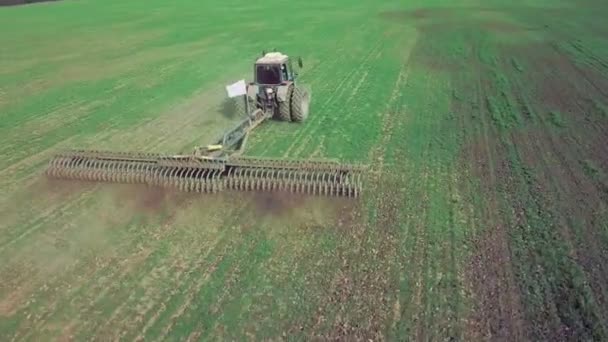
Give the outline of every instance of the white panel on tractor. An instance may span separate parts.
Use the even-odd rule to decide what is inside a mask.
[[[232,98],[245,95],[247,93],[246,84],[245,80],[241,80],[233,84],[226,86],[226,90],[228,95],[228,97]]]

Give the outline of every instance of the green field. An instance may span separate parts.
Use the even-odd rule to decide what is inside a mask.
[[[241,340],[248,339],[445,340],[608,340],[608,11],[608,4],[601,0],[466,0],[200,1],[68,0],[0,9],[0,340]],[[66,148],[188,152],[196,145],[208,143],[239,119],[226,100],[224,86],[241,78],[251,79],[252,63],[262,50],[274,49],[303,58],[302,81],[312,87],[311,117],[303,124],[267,122],[252,134],[246,153],[253,156],[335,158],[348,162],[365,162],[372,168],[361,200],[254,194],[191,195],[170,193],[134,186],[52,181],[41,175],[52,154]]]

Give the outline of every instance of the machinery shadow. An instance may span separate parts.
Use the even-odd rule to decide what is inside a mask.
[[[246,113],[244,100],[241,96],[236,98],[225,98],[220,106],[220,113],[225,117],[229,119],[235,119],[241,117],[245,117]]]

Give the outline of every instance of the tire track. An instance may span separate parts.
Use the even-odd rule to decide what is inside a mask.
[[[94,259],[95,267],[91,267],[90,262],[87,257],[74,271],[81,270],[77,272],[65,272],[56,280],[51,279],[46,282],[50,284],[69,284],[69,289],[55,289],[55,294],[44,291],[37,291],[35,295],[40,297],[37,301],[44,304],[40,309],[44,309],[44,313],[38,316],[35,321],[29,322],[40,328],[46,325],[46,319],[61,316],[65,310],[74,309],[76,303],[76,308],[86,309],[86,307],[78,306],[78,302],[81,305],[87,305],[90,311],[95,301],[95,296],[100,297],[107,293],[115,285],[111,282],[120,281],[136,266],[132,262],[132,256],[127,257],[123,254],[112,255],[108,257],[100,257],[95,254],[90,254]],[[82,268],[88,272],[92,269],[91,276],[83,278],[77,275],[77,281],[73,280],[75,275],[83,272]],[[134,250],[130,245],[116,250]],[[143,262],[146,258],[144,254],[143,259],[135,254],[135,259],[139,258],[139,262]],[[138,254],[146,250],[140,248],[136,248]],[[128,226],[133,226],[133,221],[125,225]],[[30,334],[34,332],[40,330],[31,330]],[[160,224],[159,229],[164,226]],[[129,234],[135,233],[132,230]],[[62,294],[58,296],[56,294]]]
[[[63,214],[83,205],[85,203],[92,201],[90,195],[94,193],[97,189],[97,186],[92,186],[79,193],[75,194],[63,205],[59,205],[43,211],[41,214],[30,219],[23,226],[19,223],[19,227],[23,227],[20,234],[10,238],[6,241],[0,243],[0,253],[4,253],[5,250],[27,237],[35,233],[38,233],[41,228],[45,227],[45,224],[50,220],[55,220]]]
[[[200,293],[203,288],[203,285],[210,281],[211,273],[207,273],[197,281],[193,282],[185,291],[187,294],[182,303],[173,313],[170,318],[168,323],[163,327],[161,332],[154,341],[165,341],[170,333],[172,332],[175,325],[187,311],[192,311],[192,304]],[[235,282],[239,274],[239,264],[233,267],[227,272],[229,276],[228,281],[225,282],[223,294],[216,297],[215,302],[216,306],[220,306],[220,305],[227,295],[228,289],[230,289],[230,283]],[[218,258],[211,267],[212,271],[213,272],[223,260],[222,258]],[[215,311],[218,315],[220,310],[218,307],[214,308],[210,308],[211,311]],[[209,329],[203,331],[208,333]],[[137,340],[144,340],[144,338],[140,339]]]
[[[184,269],[187,269],[184,280],[181,279],[181,272],[178,276],[175,282],[176,288],[170,291],[169,295],[164,297],[160,304],[155,300],[140,317],[145,317],[149,315],[151,309],[157,308],[157,311],[151,314],[146,322],[138,318],[135,323],[140,323],[139,328],[131,326],[130,333],[126,329],[116,332],[120,333],[114,337],[124,339],[130,339],[135,331],[139,330],[134,340],[142,340],[147,334],[148,330],[154,326],[162,315],[167,315],[166,309],[170,302],[174,302],[177,296],[185,293],[189,293],[194,288],[201,288],[209,279],[232,245],[231,243],[225,244],[227,237],[226,233],[222,233],[208,249],[200,248],[198,256],[192,258],[190,265]],[[208,270],[201,275],[193,270],[203,269],[204,266]],[[123,326],[123,329],[132,324],[128,319]],[[227,225],[234,224],[234,221],[230,220]],[[194,246],[200,245],[195,241]],[[240,217],[240,215],[236,215],[233,217]],[[234,210],[238,213],[241,210]]]
[[[461,124],[465,144],[463,169],[468,170],[475,178],[461,187],[465,193],[469,193],[474,207],[472,214],[474,228],[466,239],[472,242],[472,252],[465,271],[470,294],[474,302],[470,320],[465,333],[466,339],[499,338],[521,340],[524,335],[521,303],[511,259],[511,242],[508,234],[509,224],[501,215],[501,199],[497,191],[506,177],[505,161],[500,158],[506,154],[501,149],[498,127],[491,125],[488,119],[488,98],[494,94],[499,93],[495,85],[504,85],[504,82],[494,82],[492,78],[497,76],[497,65],[495,61],[484,61],[482,56],[495,53],[493,47],[472,40],[471,45],[471,54],[475,68],[470,82],[466,73],[461,73],[456,85],[466,99],[468,94],[474,98],[469,105],[460,100],[463,104],[459,111],[464,118]],[[504,99],[510,101],[510,96],[503,95]]]
[[[325,102],[316,110],[320,113],[339,113],[344,107],[341,101],[337,104],[331,105],[338,99],[342,98],[344,93],[350,88],[345,86],[355,81],[359,78],[357,76],[364,73],[370,60],[381,48],[382,42],[379,42],[370,49],[357,68],[349,69],[347,73],[333,89],[339,89],[336,91],[332,91]],[[284,157],[291,155],[292,150],[304,145],[303,140],[307,138],[316,136],[318,130],[323,128],[331,120],[332,122],[337,114],[314,115],[315,119],[310,121],[305,127],[297,132],[295,137],[289,147],[285,152]],[[348,54],[340,54],[344,56],[342,61],[339,59],[334,59],[334,66],[332,70],[341,69],[334,67],[337,65],[347,65],[350,63],[346,63]],[[328,85],[335,84],[335,73],[321,73],[331,77],[332,82],[328,82],[322,83]],[[338,111],[331,111],[333,107],[337,107]],[[326,93],[330,91],[329,89],[321,93]]]
[[[373,65],[373,61],[378,58],[381,52],[382,44],[379,44],[374,47],[359,66],[344,79],[338,87],[341,90],[332,98],[339,99],[346,97],[346,90],[351,88],[346,86],[356,82],[350,95],[348,95],[348,100],[335,102],[334,100],[328,101],[327,112],[335,114],[322,116],[319,124],[311,128],[307,133],[303,132],[303,137],[300,141],[293,143],[290,148],[294,151],[288,150],[288,154],[295,157],[307,157],[302,152],[310,151],[310,147],[319,142],[312,143],[311,140],[316,140],[318,136],[325,136],[318,131],[330,126],[339,127],[344,127],[349,121],[358,106],[352,105],[351,100],[354,97],[361,86],[368,87],[374,86],[374,82],[363,83]],[[343,114],[337,114],[342,112],[346,108],[352,108]]]

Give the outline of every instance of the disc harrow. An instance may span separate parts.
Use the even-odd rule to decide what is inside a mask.
[[[362,190],[362,175],[364,167],[357,165],[346,165],[331,161],[296,161],[252,158],[224,159],[199,159],[191,157],[172,156],[144,153],[123,153],[96,151],[72,151],[60,154],[50,161],[46,172],[48,176],[55,178],[102,182],[146,184],[152,186],[170,188],[188,192],[214,193],[225,190],[234,191],[281,191],[314,195],[358,197]]]

